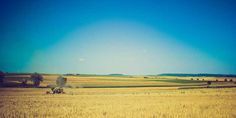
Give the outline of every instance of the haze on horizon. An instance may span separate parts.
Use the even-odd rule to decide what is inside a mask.
[[[36,1],[26,0],[21,1],[15,0],[2,0],[0,6],[0,13],[1,17],[0,28],[0,70],[7,72],[33,72],[56,73],[80,73],[103,74],[119,73],[126,74],[147,74],[170,73],[211,73],[236,74],[236,56],[235,52],[236,48],[236,2],[232,0],[181,0],[177,1],[173,0],[121,0],[117,1],[103,0],[70,0],[66,1],[62,0],[40,0]]]

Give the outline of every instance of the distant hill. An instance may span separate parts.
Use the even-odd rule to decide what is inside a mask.
[[[165,74],[160,74],[157,76],[172,76],[187,77],[236,77],[236,75],[232,74],[191,74],[177,73],[163,73]]]

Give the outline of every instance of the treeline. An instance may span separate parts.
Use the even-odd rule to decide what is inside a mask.
[[[177,73],[163,73],[165,74],[160,74],[157,76],[172,76],[187,77],[236,77],[236,75],[232,74],[191,74]]]
[[[87,76],[118,76],[116,77],[123,76],[127,76],[129,75],[119,74],[72,74],[68,73],[70,74],[65,74],[63,75],[72,76],[82,76],[86,77]]]
[[[110,74],[107,76],[126,76],[128,75],[120,74]]]

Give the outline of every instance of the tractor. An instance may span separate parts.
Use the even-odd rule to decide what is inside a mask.
[[[59,76],[56,81],[56,86],[51,87],[51,90],[52,92],[47,91],[46,94],[64,94],[65,92],[64,93],[63,88],[66,84],[67,80],[68,79],[62,76]]]

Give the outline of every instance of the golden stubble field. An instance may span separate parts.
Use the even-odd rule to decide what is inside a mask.
[[[50,94],[44,94],[49,88],[0,88],[0,118],[11,117],[15,118],[32,117],[32,118],[39,117],[50,117],[84,118],[236,118],[236,88],[225,88],[211,89],[207,88],[203,89],[186,89],[164,88],[155,88],[150,87],[146,88],[65,88],[66,94],[60,94],[56,95]]]

